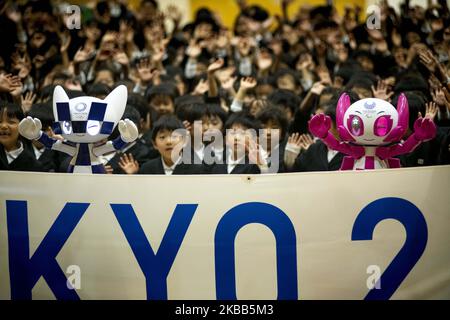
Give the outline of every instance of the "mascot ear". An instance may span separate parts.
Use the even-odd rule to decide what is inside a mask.
[[[398,122],[397,127],[394,128],[384,140],[384,142],[390,142],[397,141],[401,139],[408,129],[409,119],[409,108],[408,101],[404,93],[401,93],[398,99],[397,106],[398,118]]]
[[[60,116],[58,112],[57,102],[58,103],[64,102],[68,104],[70,100],[64,89],[60,86],[59,85],[55,87],[53,94],[53,109],[54,117],[56,122],[59,121]],[[69,109],[68,105],[64,106],[60,107],[64,109],[65,110],[60,110],[65,113],[63,114],[67,114],[69,113]]]
[[[350,101],[350,97],[344,92],[340,97],[337,104],[336,111],[336,127],[339,128],[339,127],[344,126],[345,127],[343,123],[344,115],[347,110],[350,106],[351,105]]]
[[[113,122],[117,124],[121,118],[125,110],[126,105],[127,101],[127,94],[128,94],[126,86],[120,85],[114,89],[103,101],[107,103],[107,107],[105,116],[104,120]]]

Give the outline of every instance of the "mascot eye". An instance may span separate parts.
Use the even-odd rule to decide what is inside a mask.
[[[88,134],[92,136],[98,134],[100,130],[100,122],[98,121],[93,120],[89,120],[87,123],[87,125],[86,130]]]
[[[364,131],[364,125],[362,120],[359,116],[355,115],[351,115],[348,120],[348,121],[347,125],[350,130],[351,134],[355,136],[359,136],[363,135]]]
[[[381,116],[375,121],[374,126],[374,134],[377,136],[386,136],[391,129],[393,124],[392,118],[391,120],[390,116]]]
[[[72,125],[70,121],[64,121],[62,125],[62,130],[64,134],[71,134],[72,132]]]

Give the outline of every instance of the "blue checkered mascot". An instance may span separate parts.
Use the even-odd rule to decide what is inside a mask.
[[[40,119],[28,117],[22,120],[19,125],[19,131],[21,135],[30,140],[38,140],[48,149],[61,151],[73,156],[67,172],[80,173],[105,173],[105,170],[98,157],[104,154],[121,149],[138,137],[138,130],[135,124],[128,119],[120,120],[125,110],[127,99],[127,89],[123,84],[116,88],[103,100],[93,97],[86,96],[70,99],[62,87],[58,86],[54,89],[53,100],[53,111],[55,119],[54,132],[61,135],[65,140],[56,140],[51,138],[42,131],[42,125]],[[114,140],[101,143],[102,140],[106,140],[113,131],[117,124],[120,136]]]

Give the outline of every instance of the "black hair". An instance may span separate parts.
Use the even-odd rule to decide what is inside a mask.
[[[277,106],[280,106],[289,108],[292,112],[292,114],[294,114],[296,109],[297,109],[300,104],[301,100],[300,99],[296,94],[289,90],[281,89],[277,89],[268,96],[268,100],[273,104]]]
[[[102,83],[94,83],[88,88],[87,93],[87,95],[96,97],[99,96],[106,96],[111,92],[111,88],[107,85]]]
[[[196,103],[202,103],[205,101],[204,100],[203,96],[197,95],[193,95],[187,94],[176,98],[174,103],[175,105],[175,110],[183,106]]]
[[[274,122],[281,128],[281,132],[280,139],[283,140],[288,126],[288,121],[284,113],[280,108],[272,106],[261,110],[257,115],[256,117],[259,121],[260,123],[264,124],[269,122],[270,121]]]
[[[409,127],[412,131],[414,123],[418,117],[418,113],[421,112],[423,117],[424,115],[425,117],[425,108],[426,100],[419,94],[412,92],[404,92],[405,95],[408,101],[409,117]],[[393,97],[392,101],[394,106],[396,106],[398,102],[399,94]]]
[[[167,96],[170,97],[173,102],[174,102],[176,97],[178,97],[178,92],[176,86],[171,83],[162,83],[164,84],[157,85],[150,88],[146,94],[148,100],[150,103],[153,99],[153,98],[159,95]]]
[[[230,116],[225,124],[225,129],[229,129],[234,125],[239,125],[245,128],[257,130],[261,128],[260,124],[256,119],[246,112],[242,111],[243,112],[239,112],[235,113]]]
[[[53,124],[55,120],[54,118],[52,105],[49,101],[43,103],[33,104],[31,108],[28,113],[28,116],[35,118],[37,118],[41,121],[43,129],[47,128],[48,127],[52,127]]]
[[[187,104],[182,106],[177,109],[176,114],[178,118],[182,121],[189,121],[192,125],[194,121],[201,120],[204,115],[206,114],[207,110],[206,105],[203,103],[195,103],[191,104]]]
[[[214,117],[216,116],[220,118],[224,125],[226,122],[227,118],[227,114],[223,108],[218,104],[214,103],[209,103],[205,105],[206,107],[206,115],[210,117]]]
[[[151,138],[154,142],[158,133],[164,130],[171,131],[173,131],[181,129],[185,129],[184,125],[183,124],[178,118],[173,115],[162,115],[155,123],[152,131]]]
[[[6,109],[6,113],[8,118],[16,118],[20,121],[21,120],[25,117],[23,112],[21,108],[18,104],[8,102],[0,101],[0,116],[2,116],[5,109]]]
[[[132,105],[127,104],[121,119],[127,119],[127,118],[133,122],[134,123],[139,127],[140,120],[141,118],[140,114],[135,107],[131,106]]]
[[[275,81],[276,83],[278,80],[278,79],[286,75],[290,75],[294,80],[295,85],[298,86],[300,85],[299,76],[295,71],[287,68],[282,68],[278,70],[277,70],[274,75]]]

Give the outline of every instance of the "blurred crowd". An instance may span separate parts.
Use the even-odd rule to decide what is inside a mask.
[[[250,5],[244,0],[234,1],[239,10],[231,29],[222,23],[221,13],[207,8],[198,9],[192,22],[181,24],[183,14],[175,3],[163,11],[156,0],[142,0],[135,11],[125,1],[88,1],[80,7],[80,28],[73,28],[76,11],[68,10],[70,4],[60,1],[7,1],[0,4],[0,28],[2,36],[0,51],[0,170],[18,170],[60,172],[66,171],[70,161],[67,156],[20,137],[17,127],[20,120],[29,115],[40,119],[45,132],[58,139],[53,130],[52,94],[56,85],[63,86],[70,98],[86,95],[103,99],[119,84],[128,88],[128,101],[124,117],[132,120],[138,127],[140,135],[137,141],[123,149],[101,158],[108,173],[176,174],[293,172],[339,170],[343,156],[309,135],[307,123],[313,114],[324,113],[334,120],[337,100],[342,92],[348,92],[352,102],[370,97],[387,100],[395,106],[400,93],[405,93],[409,101],[410,128],[404,138],[410,134],[413,122],[421,115],[431,117],[438,127],[436,138],[421,145],[411,153],[399,157],[404,167],[450,164],[450,13],[446,0],[430,1],[426,7],[413,6],[406,0],[397,11],[385,0],[378,4],[379,11],[366,18],[364,7],[348,6],[341,15],[333,5],[301,5],[295,14],[287,15],[293,1],[281,0],[281,15],[272,15],[261,5]],[[179,128],[185,128],[193,139],[196,135],[205,135],[211,129],[219,130],[224,136],[223,148],[213,150],[221,165],[204,163],[206,142],[192,143],[192,155],[201,161],[195,167],[170,161],[165,152],[172,151],[177,142],[166,137]],[[240,141],[235,136],[227,137],[227,128],[235,132],[253,129],[262,135]],[[240,144],[245,154],[244,160],[224,152]],[[275,161],[270,156],[275,154],[277,163],[274,170],[264,170]]]

